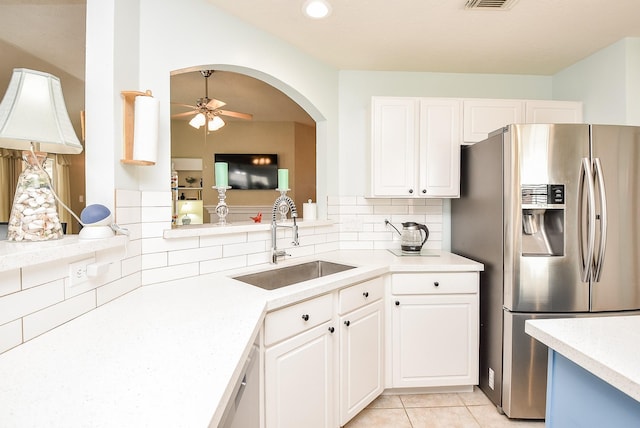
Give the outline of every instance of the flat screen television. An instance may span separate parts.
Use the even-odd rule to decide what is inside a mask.
[[[216,162],[224,162],[228,163],[228,185],[235,189],[276,189],[278,182],[278,154],[242,154],[216,153],[214,157]]]

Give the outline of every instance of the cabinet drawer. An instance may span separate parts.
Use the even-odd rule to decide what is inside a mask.
[[[333,298],[331,294],[328,294],[309,300],[268,313],[265,318],[265,347],[269,345],[300,333],[325,322],[332,318],[333,308]]]
[[[383,297],[383,281],[382,277],[360,283],[344,289],[339,292],[339,314],[343,314],[378,300]]]
[[[478,292],[478,272],[437,272],[433,273],[414,273],[392,274],[392,294],[447,294],[474,293]]]

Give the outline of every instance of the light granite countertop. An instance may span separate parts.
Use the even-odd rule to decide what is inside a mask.
[[[77,318],[0,356],[0,425],[4,428],[49,427],[186,427],[191,428],[217,426],[254,341],[259,333],[266,312],[390,272],[451,271],[481,271],[482,264],[445,252],[435,252],[429,257],[397,257],[385,250],[328,252],[308,258],[293,259],[274,267],[279,267],[319,259],[351,264],[357,268],[326,277],[308,281],[277,290],[267,291],[229,278],[237,272],[212,274],[143,287]],[[257,270],[246,268],[243,273]]]
[[[595,317],[528,320],[525,324],[525,332],[532,336],[552,349],[636,400],[640,402],[640,366],[638,358],[640,351],[640,314],[630,316],[609,316]]]

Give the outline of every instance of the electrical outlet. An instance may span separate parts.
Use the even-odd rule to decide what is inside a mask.
[[[96,258],[92,257],[69,264],[69,287],[77,286],[84,283],[88,281],[89,279],[87,275],[87,265],[94,263]]]

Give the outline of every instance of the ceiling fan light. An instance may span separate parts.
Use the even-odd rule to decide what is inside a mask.
[[[303,12],[307,17],[315,19],[321,19],[327,17],[331,12],[331,5],[327,1],[323,0],[307,0],[303,6]]]
[[[206,119],[204,114],[202,113],[198,113],[197,115],[192,118],[189,122],[189,125],[197,129],[198,129],[206,123]]]
[[[208,130],[211,131],[215,131],[219,129],[225,125],[225,122],[218,116],[214,116],[208,123]]]

